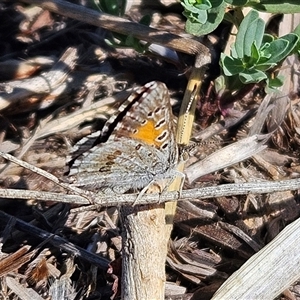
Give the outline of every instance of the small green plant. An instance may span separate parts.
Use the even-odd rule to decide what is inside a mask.
[[[300,2],[296,0],[222,0],[179,0],[184,9],[183,15],[187,18],[185,29],[188,33],[198,36],[207,34],[213,31],[226,18],[225,13],[226,8],[233,8],[250,7],[260,11],[274,13],[295,13],[300,12]]]
[[[230,57],[222,53],[221,56],[221,65],[225,76],[228,77],[226,86],[230,89],[234,89],[235,85],[239,87],[244,84],[254,83],[258,83],[264,80],[266,81],[266,91],[273,91],[277,88],[282,85],[282,78],[274,76],[272,72],[295,48],[299,40],[298,34],[291,33],[276,39],[273,36],[265,34],[265,23],[259,16],[257,11],[252,10],[244,19],[241,23],[236,38],[236,40],[232,47]]]

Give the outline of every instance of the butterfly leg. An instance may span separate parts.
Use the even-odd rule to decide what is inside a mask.
[[[160,191],[158,192],[160,193],[159,198],[159,202],[157,203],[161,203],[161,196],[166,193],[167,193],[169,188],[174,181],[177,177],[180,177],[180,184],[178,192],[179,193],[179,197],[180,199],[184,183],[185,178],[185,174],[179,171],[177,171],[175,170],[169,177],[165,179],[165,183],[163,189],[161,184],[155,183],[153,180],[152,184],[158,186]],[[159,181],[161,180],[156,180]]]
[[[152,181],[146,185],[139,193],[136,198],[133,204],[131,205],[133,206],[137,204],[144,195],[152,186],[157,186],[159,190],[159,194],[161,192],[161,188],[159,184],[154,181]],[[152,193],[157,192],[156,190],[153,190]],[[160,203],[160,202],[161,201],[157,202]]]

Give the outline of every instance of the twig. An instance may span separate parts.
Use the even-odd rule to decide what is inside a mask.
[[[0,189],[0,197],[8,199],[36,199],[42,201],[51,201],[75,204],[80,205],[86,205],[92,202],[99,206],[113,206],[137,204],[146,204],[161,203],[169,201],[180,201],[192,199],[207,199],[216,197],[240,195],[255,194],[261,194],[294,190],[300,189],[300,178],[296,179],[277,181],[267,181],[246,183],[228,184],[217,186],[206,187],[198,189],[183,190],[179,198],[178,192],[169,192],[161,194],[145,194],[136,203],[137,194],[126,194],[102,195],[91,193],[89,200],[79,195],[74,195],[58,193],[42,192],[22,190],[12,189]]]

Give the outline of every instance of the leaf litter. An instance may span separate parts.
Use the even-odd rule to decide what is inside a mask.
[[[139,54],[129,49],[114,49],[105,44],[104,37],[110,34],[103,29],[57,15],[35,6],[31,8],[24,4],[2,3],[0,66],[6,64],[11,72],[0,72],[0,129],[0,149],[62,178],[65,171],[65,161],[73,144],[83,137],[101,128],[106,120],[131,91],[132,87],[153,80],[163,81],[168,85],[176,113],[185,88],[190,58],[183,56],[175,63],[160,56]],[[119,296],[120,260],[122,247],[118,207],[102,207],[92,211],[81,209],[73,205],[50,201],[1,199],[1,243],[0,270],[1,298],[6,299],[111,299]],[[284,191],[263,195],[224,196],[208,200],[193,199],[179,202],[166,264],[167,268],[166,299],[173,299],[180,295],[186,299],[195,299],[200,294],[202,299],[210,299],[222,283],[248,259],[276,236],[286,225],[299,218],[299,206],[297,192]],[[207,97],[201,97],[194,127],[194,139],[195,143],[186,166],[187,179],[192,178],[184,188],[215,186],[223,184],[299,178],[299,113],[298,80],[290,74],[285,74],[293,86],[287,86],[281,96],[271,97],[262,95],[259,89],[252,91],[228,110],[226,116],[222,116],[216,107],[208,102],[213,101],[213,95],[206,87]],[[1,159],[1,188],[20,189],[66,193],[66,191],[41,176]],[[163,14],[159,12],[155,25],[161,30],[171,27],[177,32],[183,29],[181,18],[176,19],[178,26],[174,26],[172,11]],[[140,8],[134,8],[129,12],[134,17],[140,14]],[[246,141],[244,149],[239,145]],[[265,149],[258,153],[260,145]],[[291,290],[299,288],[296,283]],[[260,138],[263,142],[256,146]],[[253,147],[249,150],[249,140]]]

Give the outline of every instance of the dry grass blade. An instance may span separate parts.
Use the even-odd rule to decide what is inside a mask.
[[[240,140],[225,147],[215,152],[201,161],[195,163],[187,168],[185,172],[188,180],[191,184],[196,178],[198,178],[202,176],[224,168],[230,166],[246,159],[261,151],[267,147],[265,144],[270,135],[262,135],[260,136],[254,135],[247,138]]]
[[[299,241],[300,237],[300,219],[289,225],[272,241],[260,251],[254,255],[236,272],[235,272],[217,292],[211,300],[231,299],[235,300],[242,299],[274,299],[300,277],[300,272],[298,267],[300,262],[299,244],[294,241]]]
[[[88,106],[84,106],[73,113],[68,114],[67,116],[46,122],[46,124],[41,124],[40,128],[36,131],[33,137],[34,140],[46,137],[47,136],[66,131],[77,126],[81,124],[87,120],[92,119],[96,117],[103,116],[103,118],[106,114],[110,114],[110,105],[116,102],[119,102],[127,98],[130,92],[123,92],[111,97],[109,97],[98,102],[92,104]]]

